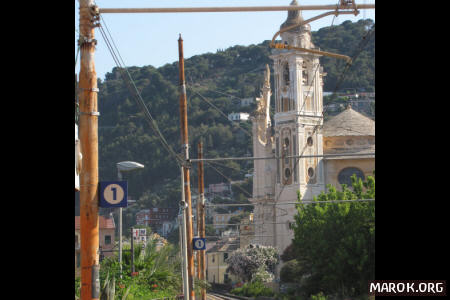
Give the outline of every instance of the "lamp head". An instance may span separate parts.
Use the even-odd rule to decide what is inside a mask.
[[[119,162],[115,165],[117,165],[117,169],[121,172],[131,171],[144,168],[144,165],[141,164],[136,162],[128,161],[122,161],[124,162]]]

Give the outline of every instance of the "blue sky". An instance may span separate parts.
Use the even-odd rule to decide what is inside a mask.
[[[103,14],[102,16],[126,65],[131,66],[143,66],[150,65],[157,67],[178,61],[178,39],[180,32],[184,41],[184,55],[186,59],[192,56],[210,52],[214,53],[219,49],[225,49],[232,46],[258,44],[265,40],[271,40],[273,36],[287,17],[287,11],[280,12],[200,13],[120,14]],[[274,6],[289,5],[292,0],[195,0],[191,1],[181,0],[96,0],[96,4],[101,8],[168,7],[244,6]],[[115,64],[98,29],[95,31],[98,42],[95,55],[95,65],[98,78],[104,79],[105,74],[111,71]],[[354,22],[360,19],[367,18],[375,20],[375,9],[362,10],[358,16],[350,15],[341,15],[335,18],[333,25],[339,24],[347,20]],[[312,30],[316,31],[323,27],[330,26],[334,16],[329,16],[311,23]],[[299,5],[324,5],[337,4],[338,0],[298,0]],[[315,16],[325,11],[303,11],[303,17],[307,19]],[[78,29],[78,16],[79,2],[75,1],[75,29]],[[374,4],[375,0],[357,0],[356,4]],[[75,48],[79,33],[75,32]],[[79,71],[78,64],[75,72]]]

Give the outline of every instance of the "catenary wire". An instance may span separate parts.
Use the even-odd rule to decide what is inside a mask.
[[[151,127],[155,132],[160,141],[163,146],[175,159],[176,163],[180,165],[183,161],[173,150],[164,137],[159,129],[155,119],[153,118],[144,102],[141,95],[134,82],[131,75],[123,62],[117,47],[115,51],[108,37],[102,28],[104,26],[100,26],[99,28],[103,38],[121,74],[122,78],[126,84],[130,91],[133,96],[133,94],[137,97],[134,97],[138,105],[143,111],[145,116]],[[127,81],[123,70],[125,70],[128,76],[129,81]],[[105,22],[102,17],[102,22],[107,29],[107,26]],[[132,86],[133,87],[129,86],[131,81]],[[111,37],[111,41],[113,41],[112,36]],[[132,92],[134,87],[134,93]]]
[[[212,103],[205,98],[207,97],[205,97],[193,89],[192,87],[188,86],[188,90],[189,89],[195,94],[199,96],[202,100],[206,102],[211,106],[229,121],[233,124],[235,124],[236,125],[250,137],[252,136],[249,132],[240,126],[238,122],[234,122],[233,120],[230,120],[226,114],[216,106]]]
[[[124,64],[124,62],[122,66],[119,62],[118,66],[121,73],[123,79],[132,94],[133,94],[133,90],[129,84],[126,80],[122,70],[125,70],[128,75],[128,77],[134,88],[135,94],[139,97],[135,99],[137,103],[141,108],[144,112],[147,117],[151,127],[153,128],[164,147],[170,153],[176,158],[176,162],[179,163],[182,161],[172,149],[163,136],[159,129],[155,119],[151,115],[142,98],[139,91],[136,86],[130,74]],[[112,49],[112,47],[108,40],[106,40],[109,45],[109,49]],[[119,61],[117,56],[116,57],[116,61]],[[103,30],[100,31],[103,32]]]
[[[370,31],[363,36],[358,48],[355,52],[352,57],[351,62],[354,62],[365,46],[368,42],[370,38],[372,35],[372,28],[374,31],[375,27],[375,23],[372,27],[371,31]],[[336,94],[338,89],[342,83],[344,78],[345,78],[345,74],[352,65],[351,63],[347,62],[346,65],[337,82],[332,95],[331,97],[331,101],[333,100]],[[284,189],[286,185],[283,185],[276,199],[275,198],[275,202],[278,202],[280,196]],[[313,134],[315,133],[320,125],[321,124],[315,125],[313,130]],[[299,158],[294,160],[295,161],[293,170],[294,169],[295,170],[297,165],[299,161]],[[322,112],[322,116],[323,118],[328,108],[328,106],[326,106],[324,110]],[[303,152],[304,152],[306,145],[302,151]],[[289,175],[292,176],[292,174]]]

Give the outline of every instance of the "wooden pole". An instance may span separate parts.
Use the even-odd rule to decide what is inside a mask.
[[[99,277],[99,228],[98,205],[98,136],[97,79],[94,62],[94,56],[96,41],[94,38],[94,19],[99,13],[95,11],[94,0],[80,0],[79,12],[80,20],[79,24],[80,40],[80,61],[79,84],[79,106],[80,110],[79,129],[81,148],[81,152],[83,156],[83,163],[80,175],[80,229],[81,241],[80,245],[81,253],[81,300],[86,300],[99,299],[100,286]]]
[[[133,232],[134,234],[134,229],[135,228],[131,227],[131,250],[131,275],[132,273],[131,277],[135,271],[134,260],[134,237]]]
[[[197,220],[198,236],[201,238],[205,238],[205,214],[204,207],[205,209],[204,195],[204,176],[203,161],[199,161],[198,166],[198,178],[199,198],[197,202]],[[206,276],[205,255],[205,250],[197,250],[198,258],[198,278],[201,280],[205,280]],[[203,149],[202,142],[198,142],[198,158],[201,160],[203,157]],[[201,299],[206,300],[206,289],[202,287],[201,292]]]
[[[185,199],[187,206],[185,211],[186,215],[186,228],[187,238],[186,243],[188,258],[188,276],[190,300],[195,300],[195,292],[193,287],[195,272],[193,249],[193,236],[192,207],[190,185],[189,168],[183,165]],[[187,118],[187,104],[185,80],[184,69],[183,41],[180,34],[178,42],[179,50],[179,57],[180,99],[180,114],[181,136],[182,149],[184,150],[184,156],[186,163],[189,159],[188,127]]]

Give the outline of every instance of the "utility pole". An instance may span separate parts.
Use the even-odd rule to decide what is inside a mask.
[[[123,249],[122,230],[122,224],[123,208],[121,207],[119,207],[119,254],[118,258],[120,269],[120,278],[122,278],[122,257]],[[120,170],[118,170],[118,180],[121,181],[122,181],[123,178]]]
[[[131,227],[131,236],[130,234],[131,240],[131,272],[132,276],[135,271],[134,262],[134,239],[133,232],[134,234],[134,229],[135,228]]]
[[[187,235],[186,230],[186,213],[187,205],[185,200],[184,181],[184,172],[183,167],[180,168],[181,174],[181,191],[182,195],[180,203],[181,213],[179,217],[180,223],[180,234],[181,238],[180,239],[182,262],[183,262],[182,266],[183,288],[184,300],[190,300],[189,293],[188,267],[188,256],[186,238]]]
[[[197,224],[198,236],[201,238],[205,238],[205,214],[204,207],[205,209],[204,188],[204,176],[203,161],[199,161],[198,166],[198,178],[199,198],[197,201]],[[205,255],[205,250],[197,250],[198,274],[198,278],[201,280],[205,280],[206,276]],[[203,151],[202,142],[198,142],[198,158],[201,160],[203,157]],[[206,300],[206,289],[202,287],[201,292],[201,300]]]
[[[99,299],[100,288],[99,273],[99,227],[98,204],[98,118],[99,114],[97,110],[97,78],[95,70],[94,55],[96,42],[94,35],[95,22],[98,20],[98,7],[96,7],[93,0],[79,0],[79,14],[80,18],[79,23],[80,39],[79,37],[80,53],[79,92],[79,108],[80,112],[79,129],[81,148],[81,152],[83,156],[83,164],[80,175],[80,228],[81,240],[80,244],[81,254],[81,300],[88,300]]]
[[[191,194],[190,189],[189,168],[185,165],[189,158],[188,130],[187,115],[187,104],[184,68],[183,41],[180,34],[178,42],[179,52],[179,69],[180,87],[179,85],[180,93],[180,113],[181,135],[181,140],[182,148],[184,151],[185,164],[183,165],[185,201],[188,207],[185,209],[186,223],[186,242],[188,261],[188,276],[190,300],[195,300],[195,292],[193,286],[195,271],[193,251],[193,231]]]

